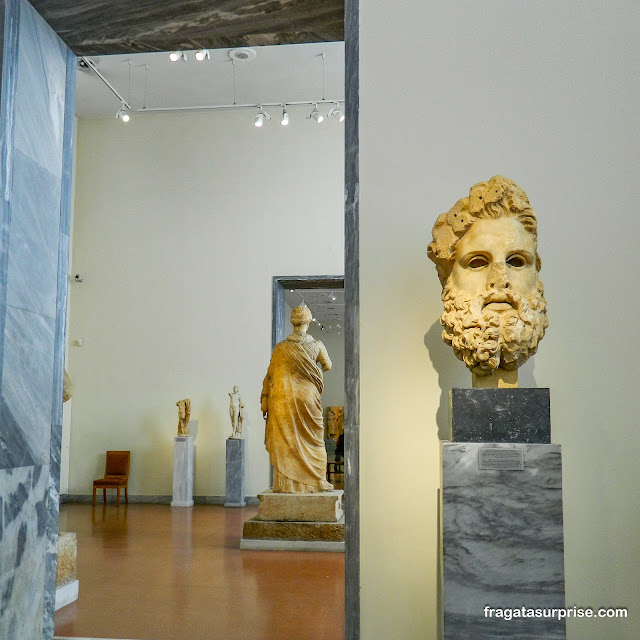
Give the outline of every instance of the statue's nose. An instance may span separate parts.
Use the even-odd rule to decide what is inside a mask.
[[[494,262],[491,267],[491,270],[487,284],[488,288],[502,289],[510,287],[510,284],[506,269],[506,264],[503,262]]]

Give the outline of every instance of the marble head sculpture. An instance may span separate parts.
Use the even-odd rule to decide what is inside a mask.
[[[291,315],[294,332],[274,347],[261,395],[261,409],[266,420],[265,443],[273,470],[273,493],[311,493],[330,490],[334,487],[326,481],[327,456],[325,447],[321,395],[323,388],[323,372],[331,369],[331,362],[324,344],[306,333],[313,315],[305,304],[294,308]]]
[[[440,319],[443,326],[442,338],[474,374],[485,377],[498,369],[509,371],[516,370],[535,353],[548,325],[543,286],[538,274],[541,264],[537,249],[537,220],[525,192],[511,180],[503,176],[497,176],[471,187],[469,197],[459,200],[450,211],[439,216],[433,228],[433,240],[428,247],[428,256],[435,264],[443,288],[442,299],[445,307]]]

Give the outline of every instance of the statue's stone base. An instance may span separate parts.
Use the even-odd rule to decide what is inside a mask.
[[[564,607],[564,586],[561,452],[558,444],[442,443],[442,519],[444,640],[536,639],[565,640],[565,623],[547,615],[551,609]],[[507,609],[519,609],[512,619],[507,620],[495,611]]]
[[[274,493],[269,490],[257,495],[260,501],[258,513],[255,517],[245,522],[240,548],[245,549],[280,550],[295,550],[344,551],[344,517],[342,507],[343,490],[337,490],[318,493],[296,494]]]
[[[245,493],[245,452],[246,444],[244,439],[227,438],[226,443],[226,484],[225,507],[242,507],[246,506]]]
[[[76,533],[68,532],[59,532],[57,543],[57,567],[56,588],[55,611],[78,599],[79,583],[76,578],[77,556],[77,540]]]
[[[259,508],[256,520],[267,521],[302,522],[338,522],[343,517],[342,500],[343,490],[336,490],[324,492],[296,494],[284,493],[276,493],[268,490],[258,494]]]
[[[190,436],[174,436],[173,494],[172,507],[188,507],[193,506],[194,451],[193,438]]]
[[[243,549],[284,550],[309,550],[332,551],[344,551],[344,518],[337,522],[280,522],[259,520],[253,518],[245,522],[240,548]]]

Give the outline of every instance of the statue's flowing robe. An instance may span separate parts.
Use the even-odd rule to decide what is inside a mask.
[[[334,488],[326,480],[326,468],[327,458],[325,446],[321,399],[323,384],[322,370],[317,365],[318,356],[324,345],[307,335],[301,342],[293,336],[275,346],[263,385],[263,396],[268,396],[268,413],[265,435],[265,443],[274,471],[273,491],[293,493],[322,491]]]

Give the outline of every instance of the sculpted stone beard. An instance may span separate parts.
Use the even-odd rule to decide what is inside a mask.
[[[442,296],[444,308],[440,321],[444,328],[442,335],[443,340],[452,346],[457,357],[464,362],[471,371],[480,375],[488,375],[498,368],[509,370],[516,369],[535,353],[548,325],[547,308],[542,282],[538,278],[533,292],[527,297],[506,289],[489,289],[483,293],[472,297],[453,288],[450,282],[446,283]],[[504,307],[508,302],[513,308],[497,310],[496,307]]]

